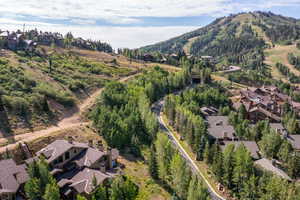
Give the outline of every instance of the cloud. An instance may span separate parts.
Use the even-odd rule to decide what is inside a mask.
[[[75,24],[82,25],[87,25],[96,24],[96,21],[91,19],[72,19],[71,22]]]
[[[7,17],[7,15],[28,15],[45,19],[65,19],[81,21],[90,24],[96,20],[103,20],[115,24],[127,24],[136,23],[144,17],[175,17],[198,16],[204,15],[215,16],[222,16],[230,13],[234,13],[243,10],[255,10],[274,7],[275,6],[291,6],[300,5],[300,0],[100,0],[86,0],[82,1],[78,0],[51,0],[47,1],[35,0],[1,0],[1,5],[6,5],[0,7],[0,12],[3,17]]]

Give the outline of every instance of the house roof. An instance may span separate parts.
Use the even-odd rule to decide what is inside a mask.
[[[87,149],[83,151],[77,156],[72,159],[78,166],[83,167],[83,166],[87,167],[91,167],[91,166],[105,155],[105,153],[96,149],[92,148],[87,148]]]
[[[16,164],[13,159],[10,159],[6,160],[1,160],[0,163],[0,181],[1,189],[0,193],[16,193],[19,188],[20,185],[26,182],[29,178],[29,176],[27,172],[26,173],[25,165],[16,165]]]
[[[208,128],[208,133],[212,136],[217,139],[220,139],[224,138],[224,133],[226,133],[228,138],[235,138],[234,134],[235,132],[233,126],[226,125],[228,126],[218,126],[210,128]]]
[[[236,145],[235,146],[236,149],[239,145],[243,144],[247,149],[250,153],[252,158],[257,159],[259,159],[260,158],[258,154],[259,150],[257,143],[254,141],[224,141],[224,145],[221,145],[221,149],[224,150],[225,150],[225,149],[228,145],[232,144]]]
[[[111,177],[110,175],[102,173],[102,172],[97,170],[86,168],[83,169],[83,170],[78,173],[71,179],[72,183],[69,187],[73,187],[79,194],[83,193],[87,193],[88,194],[92,192],[94,188],[93,187],[93,178],[94,176],[97,180],[97,184],[101,184],[102,183],[107,179]]]
[[[228,117],[226,116],[207,116],[206,119],[207,120],[209,125],[211,126],[209,127],[213,127],[217,125],[216,124],[221,122],[224,125],[229,125]]]
[[[88,148],[88,145],[84,143],[73,142],[71,143],[65,140],[57,140],[52,143],[38,152],[37,155],[44,155],[47,161],[50,162],[51,162],[56,159],[60,156],[62,155],[70,149],[74,147],[81,148]]]
[[[282,170],[276,167],[272,164],[272,161],[265,158],[262,158],[262,159],[255,161],[255,164],[261,167],[266,170],[271,172],[283,178],[284,179],[291,180],[291,178]]]
[[[300,150],[300,135],[289,135],[287,139],[288,139],[289,143],[290,142],[294,149],[299,150]]]
[[[235,131],[233,127],[234,126],[229,125],[228,118],[227,116],[207,116],[206,118],[209,124],[208,133],[215,138],[220,139],[224,137],[224,133],[227,133],[227,137],[232,138],[234,138],[234,135]]]

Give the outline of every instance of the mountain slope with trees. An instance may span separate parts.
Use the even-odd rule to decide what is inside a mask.
[[[139,50],[146,52],[159,52],[167,54],[178,53],[184,51],[194,56],[213,56],[221,60],[225,60],[231,63],[248,63],[252,60],[263,60],[263,54],[261,50],[265,48],[271,47],[276,44],[289,44],[299,39],[300,31],[300,21],[293,18],[285,17],[268,12],[252,12],[248,13],[241,13],[217,19],[213,22],[206,26],[193,31],[160,43],[143,47]],[[262,59],[257,59],[257,57],[262,57]]]

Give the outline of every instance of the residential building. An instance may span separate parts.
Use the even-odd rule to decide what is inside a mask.
[[[231,144],[235,145],[235,149],[242,144],[244,145],[246,149],[250,152],[251,157],[256,160],[260,158],[260,154],[259,151],[260,153],[257,143],[254,141],[223,141],[221,144],[221,149],[224,151],[227,146]]]
[[[10,159],[6,159],[8,160],[1,160],[0,163],[0,199],[3,200],[13,200],[17,199],[18,196],[20,196],[19,192],[23,187],[26,181],[29,180],[29,176],[27,172],[26,173],[26,169],[25,165],[17,165],[14,160]]]
[[[105,183],[110,179],[114,177],[119,172],[117,167],[117,161],[119,154],[118,150],[109,148],[105,151],[103,147],[102,142],[98,142],[97,148],[94,147],[93,140],[88,144],[76,142],[70,138],[67,140],[57,140],[47,146],[38,152],[37,153],[38,156],[44,156],[51,169],[51,174],[56,178],[62,194],[65,197],[69,199],[74,199],[78,193],[87,196],[94,190],[92,183],[95,176],[98,185],[99,184]]]
[[[239,95],[232,99],[236,99],[233,103],[234,108],[237,110],[243,104],[247,112],[247,118],[250,120],[255,122],[261,120],[268,119],[272,122],[279,123],[283,114],[283,107],[286,103],[290,105],[293,110],[299,113],[300,109],[300,103],[293,101],[291,97],[280,92],[278,88],[274,86],[264,86],[260,88],[251,88],[243,89],[239,91]]]
[[[236,140],[235,131],[233,126],[229,124],[227,116],[208,116],[207,115],[206,120],[208,124],[208,132],[210,136],[214,139],[219,141],[232,140]]]

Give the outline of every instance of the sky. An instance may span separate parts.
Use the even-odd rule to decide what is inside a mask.
[[[26,30],[37,28],[38,30],[65,33],[71,31],[75,37],[80,37],[108,42],[115,48],[135,48],[162,41],[199,28],[208,24],[217,18],[241,12],[256,11],[269,11],[279,14],[300,19],[300,0],[0,0],[0,30],[22,30],[24,23]]]

